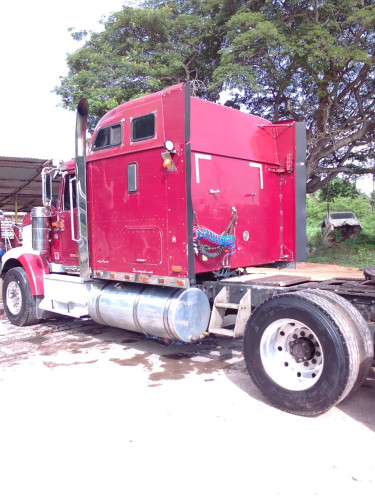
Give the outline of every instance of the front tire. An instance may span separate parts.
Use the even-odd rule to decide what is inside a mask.
[[[19,326],[24,326],[36,324],[40,322],[40,320],[36,318],[36,298],[32,295],[27,275],[24,269],[20,267],[16,267],[9,270],[6,274],[3,283],[3,288],[2,292],[4,304],[4,309],[9,320],[13,324]]]
[[[254,383],[267,399],[280,409],[302,416],[314,416],[325,412],[342,400],[351,392],[358,378],[360,359],[356,337],[351,325],[332,302],[323,297],[313,296],[306,292],[285,293],[270,299],[259,306],[250,318],[245,330],[244,347],[244,355],[248,371]]]

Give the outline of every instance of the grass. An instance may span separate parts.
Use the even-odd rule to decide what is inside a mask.
[[[306,230],[307,238],[307,248],[308,250],[307,261],[310,262],[336,264],[343,266],[354,267],[362,269],[371,266],[375,266],[375,212],[371,206],[369,197],[361,196],[355,199],[347,198],[339,198],[330,204],[330,211],[353,211],[360,220],[363,229],[355,239],[348,240],[344,242],[338,242],[333,248],[325,248],[321,241],[321,237],[320,226],[327,209],[326,203],[318,202],[316,198],[312,195],[308,195],[307,200],[307,226]]]
[[[333,248],[327,248],[322,244],[319,231],[311,227],[307,227],[307,247],[308,249],[307,262],[326,263],[363,269],[370,266],[375,266],[375,236],[370,232],[364,227],[363,231],[354,239],[348,240],[344,242],[338,242]]]

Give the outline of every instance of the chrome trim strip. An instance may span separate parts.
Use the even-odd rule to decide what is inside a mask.
[[[190,288],[190,283],[189,278],[165,276],[151,275],[136,273],[129,273],[97,270],[93,270],[92,275],[93,278],[114,281],[118,281],[130,283],[139,283],[145,285],[152,285],[172,287],[176,287],[181,289],[186,288]]]

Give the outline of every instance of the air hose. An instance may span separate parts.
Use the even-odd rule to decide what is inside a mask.
[[[226,234],[220,235],[202,226],[196,225],[193,230],[193,240],[197,247],[200,253],[208,258],[215,258],[222,254],[225,250],[229,256],[235,252],[235,236]],[[213,244],[217,246],[211,247],[207,245],[202,244],[200,240],[204,240]]]

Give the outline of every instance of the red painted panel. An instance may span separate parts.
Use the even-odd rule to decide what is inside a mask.
[[[181,266],[181,273],[172,275],[187,276],[187,252],[185,155],[184,132],[184,86],[177,86],[163,93],[158,93],[141,100],[132,101],[121,106],[102,119],[100,125],[123,121],[123,144],[119,147],[96,151],[91,149],[87,161],[89,231],[91,268],[95,270],[163,275],[171,275],[170,269],[172,265]],[[156,112],[157,120],[157,137],[131,144],[130,135],[132,118],[146,114],[152,112]],[[164,144],[165,139],[173,140],[176,152],[172,155],[177,171],[168,171],[164,168],[161,153],[165,151]],[[138,192],[129,192],[127,182],[127,167],[129,163],[136,163],[138,172]]]
[[[276,145],[272,130],[264,125],[271,125],[271,122],[259,117],[217,104],[191,97],[191,140],[192,150],[226,157],[247,159],[253,161],[271,164],[277,164],[278,160]]]
[[[192,98],[191,116],[192,172],[192,193],[195,221],[220,235],[226,230],[231,221],[233,207],[237,214],[236,226],[232,233],[236,238],[236,252],[226,259],[222,259],[225,254],[211,258],[198,253],[195,260],[195,272],[200,273],[215,270],[227,264],[232,268],[266,264],[282,260],[293,260],[295,255],[294,164],[294,127],[281,125],[275,127],[269,122],[250,115]],[[291,172],[285,172],[287,165]]]
[[[59,224],[59,227],[53,226],[52,230],[51,257],[52,262],[68,266],[79,266],[78,244],[72,240],[70,211],[61,211],[59,214],[59,223],[55,217],[53,220],[53,224]],[[75,226],[77,226],[77,211],[75,208],[74,215]],[[77,227],[75,227],[75,237],[77,237]]]
[[[160,229],[156,227],[149,227],[151,228],[144,227],[140,228],[134,227],[132,228],[124,228],[124,235],[125,241],[133,242],[124,253],[124,262],[136,265],[146,263],[159,266],[162,262],[162,233]]]
[[[293,168],[293,172],[280,174],[281,196],[280,202],[283,225],[283,237],[282,241],[283,249],[283,257],[279,260],[295,260],[296,250],[296,205],[295,200],[296,196],[295,189],[295,169],[296,153],[295,130],[294,122],[290,120],[276,123],[277,140],[280,162],[286,169]]]
[[[45,260],[41,256],[37,255],[24,253],[19,256],[18,259],[21,264],[24,268],[26,272],[28,279],[32,295],[44,295],[44,275],[49,274],[48,266]]]
[[[280,202],[279,191],[279,175],[269,172],[266,164],[251,165],[249,161],[210,155],[212,159],[199,159],[200,154],[192,152],[192,163],[199,166],[193,174],[192,184],[193,206],[199,224],[208,228],[218,234],[222,234],[227,229],[232,217],[232,208],[236,208],[237,216],[237,222],[233,233],[236,238],[236,251],[230,258],[230,268],[240,267],[270,263],[280,260],[281,228]],[[196,273],[217,269],[223,266],[222,256],[206,260],[200,254],[196,259]],[[199,183],[196,182],[197,175],[199,169]]]
[[[61,179],[59,197],[58,196],[57,210],[54,214],[52,221],[51,246],[51,261],[66,266],[79,266],[78,244],[72,239],[71,217],[69,208],[70,206],[70,199],[69,206],[64,206],[64,192],[65,194],[65,203],[67,203],[69,196],[68,186],[69,176],[74,176],[74,161],[67,162],[68,171],[68,175]],[[74,230],[73,234],[77,239],[77,210],[75,207],[74,212]]]

